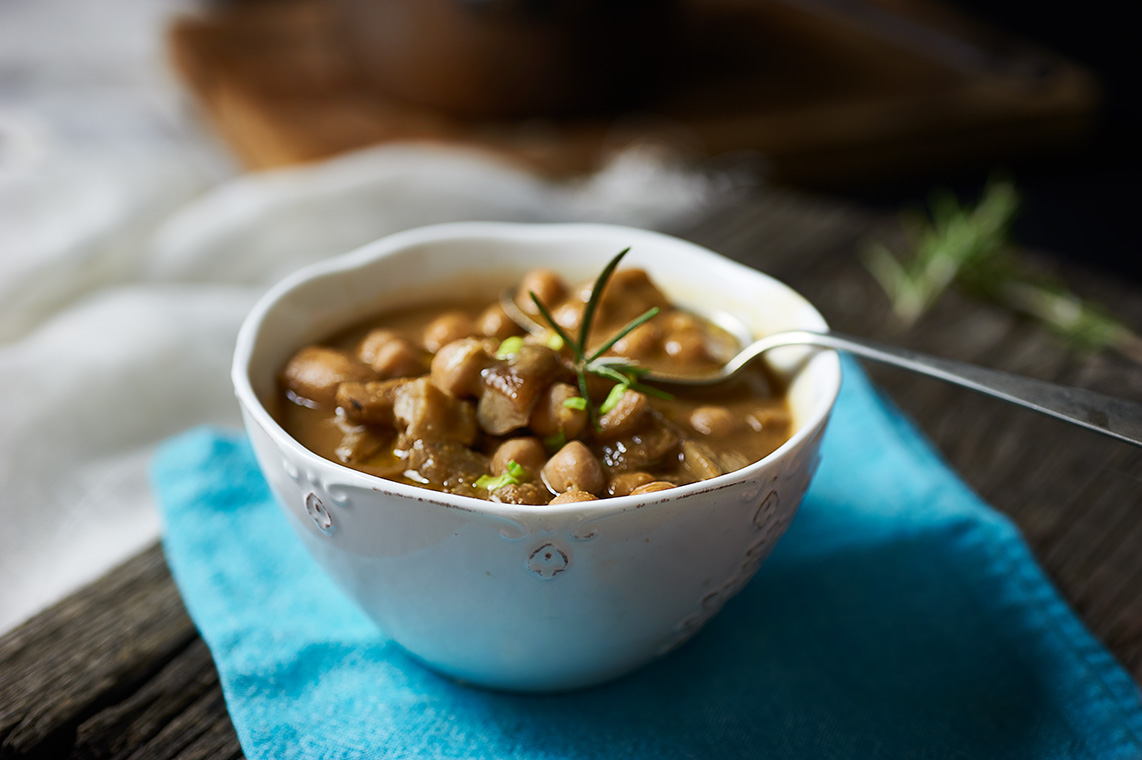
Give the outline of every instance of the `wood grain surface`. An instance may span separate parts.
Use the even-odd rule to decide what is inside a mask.
[[[589,171],[630,143],[653,143],[704,156],[756,150],[765,155],[773,177],[788,181],[836,185],[1033,154],[1075,144],[1087,134],[1100,100],[1098,84],[1085,70],[1053,54],[982,28],[935,0],[890,0],[860,4],[814,0],[759,3],[748,0],[684,0],[678,34],[661,41],[671,62],[660,87],[620,109],[559,119],[465,119],[400,100],[367,84],[337,36],[330,3],[312,0],[242,3],[175,24],[169,36],[173,65],[213,126],[248,168],[264,168],[312,161],[357,148],[395,141],[444,142],[486,152],[554,175]],[[858,6],[881,9],[883,16],[845,14]],[[916,35],[951,44],[916,44]]]
[[[232,758],[242,756],[210,657],[184,610],[157,546],[0,639],[0,758]],[[970,486],[1019,525],[1044,568],[1089,627],[1142,683],[1142,491],[1142,450],[934,381],[869,365],[870,374],[917,423]],[[815,302],[832,324],[851,333],[895,342],[912,348],[1135,399],[1142,398],[1142,368],[1109,354],[1076,359],[1041,329],[1002,310],[949,295],[932,314],[907,331],[891,321],[887,302],[858,261],[857,252],[866,239],[899,240],[897,221],[825,200],[778,192],[749,196],[708,216],[699,226],[675,232],[785,280]],[[1032,255],[1035,265],[1065,276],[1080,293],[1098,298],[1130,324],[1142,326],[1142,287]]]

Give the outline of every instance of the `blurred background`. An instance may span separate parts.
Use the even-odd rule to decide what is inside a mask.
[[[153,541],[159,529],[146,484],[146,464],[156,442],[198,423],[238,424],[226,372],[239,321],[264,288],[299,266],[406,227],[460,219],[613,221],[686,234],[742,198],[780,192],[891,214],[923,208],[940,187],[974,203],[990,176],[1009,177],[1023,198],[1011,237],[1047,257],[1076,262],[1131,280],[1142,279],[1136,206],[1140,115],[1133,30],[1107,0],[1067,6],[1005,0],[181,0],[5,0],[0,5],[0,386],[0,575],[13,581],[0,591],[0,629],[9,627]]]

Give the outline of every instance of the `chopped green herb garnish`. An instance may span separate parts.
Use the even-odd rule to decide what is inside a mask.
[[[523,338],[518,336],[513,336],[505,339],[500,345],[495,354],[495,359],[504,360],[519,352],[524,345]]]
[[[561,429],[555,434],[547,437],[543,439],[543,443],[546,449],[550,451],[557,451],[563,447],[567,442],[566,436],[563,430]]]
[[[483,475],[475,481],[476,488],[484,488],[491,492],[508,485],[517,485],[521,483],[521,478],[525,476],[526,472],[523,467],[518,464],[514,460],[510,460],[506,472],[499,476]]]
[[[625,383],[615,384],[599,409],[600,414],[606,414],[616,407],[629,386]]]
[[[547,335],[545,343],[548,347],[555,351],[561,351],[565,345],[563,340],[558,333],[552,332]]]
[[[578,410],[586,410],[588,403],[586,399],[582,397],[577,396],[575,397],[568,398],[563,401],[563,406],[569,409]]]

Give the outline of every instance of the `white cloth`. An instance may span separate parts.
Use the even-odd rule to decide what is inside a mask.
[[[725,180],[673,169],[652,151],[629,149],[593,178],[555,184],[472,153],[401,146],[380,148],[297,169],[240,176],[223,149],[197,122],[165,65],[162,33],[172,14],[195,9],[196,0],[6,0],[0,4],[0,632],[94,579],[155,539],[160,529],[146,479],[147,462],[158,441],[198,424],[240,425],[228,373],[234,337],[243,317],[261,291],[297,267],[411,226],[454,220],[604,220],[664,228],[681,223],[725,190]]]
[[[0,631],[11,626],[91,580],[154,540],[160,529],[146,481],[146,464],[155,444],[198,423],[240,424],[228,377],[233,339],[247,310],[266,287],[297,267],[410,226],[453,220],[607,220],[660,228],[682,223],[720,189],[717,182],[666,167],[652,154],[628,151],[595,177],[572,183],[552,183],[473,154],[390,145],[303,168],[240,176],[190,200],[203,174],[179,161],[133,164],[128,157],[87,164],[54,177],[35,172],[9,178],[0,193],[5,259],[0,274],[0,574]],[[72,193],[60,190],[74,180]]]

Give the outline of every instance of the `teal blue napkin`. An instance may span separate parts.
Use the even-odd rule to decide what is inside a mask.
[[[1099,758],[1142,758],[1142,695],[1130,679],[1051,588],[1014,527],[970,492],[901,416],[879,398],[857,366],[848,362],[842,395],[824,443],[823,464],[792,527],[755,578],[693,641],[651,666],[609,686],[566,695],[535,697],[491,693],[457,685],[415,664],[326,580],[277,511],[244,437],[211,429],[195,430],[164,444],[153,465],[153,484],[167,522],[163,546],[189,611],[215,658],[230,713],[245,752],[252,760],[299,758],[494,758],[507,760],[693,758]]]

